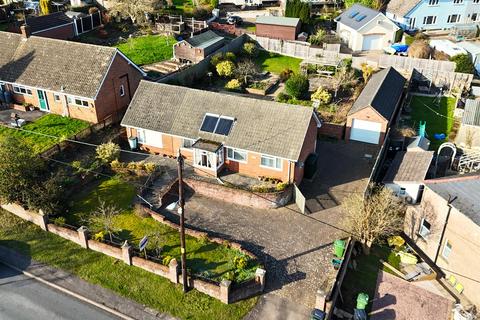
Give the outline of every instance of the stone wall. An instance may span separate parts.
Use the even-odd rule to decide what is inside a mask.
[[[1,207],[6,210],[23,219],[31,222],[41,227],[42,229],[47,230],[47,227],[46,218],[43,214],[30,211],[29,211],[25,209],[21,206],[17,204],[2,204]]]
[[[327,123],[323,122],[321,127],[318,130],[318,134],[324,136],[334,138],[340,140],[344,139],[345,129],[345,124],[343,124]]]

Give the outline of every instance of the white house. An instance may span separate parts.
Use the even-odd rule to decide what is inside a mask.
[[[379,50],[389,46],[395,42],[397,33],[400,29],[397,25],[380,12],[363,6],[358,4],[353,5],[334,20],[337,22],[337,34],[348,47],[354,51]]]
[[[406,202],[413,204],[417,203],[421,199],[421,195],[424,187],[424,181],[426,177],[432,161],[434,153],[433,151],[426,151],[420,148],[419,152],[415,147],[406,151],[397,152],[383,180],[384,185],[395,193],[399,197],[404,198]]]

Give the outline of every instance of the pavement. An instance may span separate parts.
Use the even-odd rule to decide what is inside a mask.
[[[3,320],[14,320],[61,319],[79,320],[88,319],[105,320],[120,319],[120,318],[79,300],[54,289],[31,278],[26,276],[22,273],[6,266],[0,263],[0,318]]]

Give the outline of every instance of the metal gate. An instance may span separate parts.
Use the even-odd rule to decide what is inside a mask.
[[[297,186],[294,183],[294,200],[300,211],[304,214],[305,214],[306,206],[306,199],[305,197]]]

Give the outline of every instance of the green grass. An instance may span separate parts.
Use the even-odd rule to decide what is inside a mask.
[[[47,114],[33,122],[29,123],[22,127],[22,129],[59,137],[61,138],[53,138],[33,133],[0,126],[0,136],[12,135],[20,138],[26,142],[26,144],[30,145],[37,154],[48,149],[65,138],[68,138],[88,127],[88,123],[84,121],[52,114]]]
[[[104,201],[108,204],[113,204],[121,210],[121,214],[114,218],[114,223],[119,232],[115,234],[123,240],[127,240],[136,246],[141,238],[157,233],[161,235],[162,249],[162,256],[171,256],[180,261],[180,248],[178,231],[156,221],[152,218],[142,218],[136,215],[131,207],[132,202],[136,194],[134,187],[126,182],[118,178],[112,178],[103,181],[91,190],[77,196],[74,200],[70,213],[66,218],[68,223],[78,226],[87,219],[89,215],[97,209],[100,201]],[[188,267],[196,274],[208,273],[210,278],[220,281],[226,272],[234,271],[233,259],[241,253],[236,250],[230,249],[225,246],[187,236],[186,240]],[[258,265],[255,261],[251,261],[247,269],[239,273],[239,280],[251,279]]]
[[[178,9],[183,10],[186,8],[184,7],[193,7],[193,3],[192,0],[173,0],[173,2],[174,6]]]
[[[145,36],[130,38],[124,43],[115,46],[124,53],[131,60],[138,65],[144,65],[167,60],[173,57],[173,46],[176,42],[175,38],[170,36],[149,35]]]
[[[436,150],[440,144],[447,140],[454,123],[454,112],[456,100],[455,98],[446,97],[442,97],[438,105],[433,97],[413,96],[410,105],[412,110],[411,117],[412,124],[416,130],[418,130],[419,122],[422,121],[426,121],[426,130],[428,137],[431,142],[431,149]],[[447,138],[446,140],[440,141],[434,139],[434,133],[445,133]]]
[[[296,73],[299,73],[300,69],[300,64],[302,59],[295,58],[265,51],[261,50],[255,60],[257,64],[262,70],[272,72],[270,73],[279,74],[285,69],[290,69]]]
[[[50,233],[44,231],[30,223],[22,221],[16,217],[18,228],[10,228],[0,225],[0,245],[14,249],[28,256],[37,261],[68,271],[89,282],[102,286],[139,303],[182,319],[197,319],[201,320],[218,319],[242,319],[255,304],[258,298],[253,298],[229,305],[224,304],[217,300],[195,290],[183,295],[181,286],[173,284],[168,280],[133,266],[129,266],[105,255],[92,251],[84,249],[74,243]],[[14,220],[14,216],[0,209],[0,215],[5,215]]]
[[[247,32],[248,31],[254,33],[256,32],[256,27],[255,25],[251,25],[249,26],[248,26],[245,28]]]

